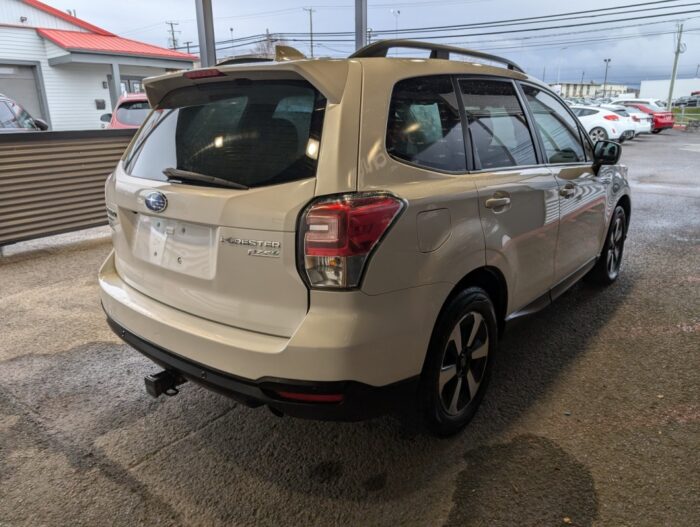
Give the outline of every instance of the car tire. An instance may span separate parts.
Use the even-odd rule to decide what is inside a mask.
[[[606,236],[603,249],[598,260],[588,276],[592,281],[600,285],[609,285],[616,281],[620,273],[625,241],[627,232],[627,220],[624,208],[618,204],[614,209],[610,224]]]
[[[486,292],[479,287],[471,287],[464,290],[450,300],[441,313],[432,335],[421,379],[419,394],[424,427],[433,434],[442,437],[453,435],[465,427],[474,416],[482,400],[490,378],[497,346],[498,332],[494,306]]]
[[[657,134],[661,133],[662,129],[653,129],[652,132],[653,134]]]
[[[608,135],[605,129],[601,127],[596,127],[591,129],[589,133],[589,137],[590,137],[594,144],[598,141],[604,140],[608,140]]]

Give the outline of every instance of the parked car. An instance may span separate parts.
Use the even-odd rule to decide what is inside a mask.
[[[115,246],[99,273],[102,304],[115,334],[165,369],[145,379],[149,394],[175,394],[186,378],[225,393],[249,406],[267,406],[275,413],[309,418],[355,420],[403,408],[415,408],[415,415],[438,436],[456,433],[474,416],[489,381],[505,321],[542,308],[585,275],[604,285],[617,280],[630,216],[630,195],[625,166],[617,165],[622,147],[611,140],[592,143],[577,118],[551,89],[507,59],[447,46],[412,41],[378,41],[355,52],[349,60],[305,60],[222,66],[171,73],[144,81],[154,110],[107,181],[105,198]],[[474,62],[386,57],[396,47],[431,51],[432,56],[446,58],[452,53],[505,64],[484,69]]]
[[[675,121],[673,113],[662,107],[652,104],[645,104],[626,101],[620,101],[624,106],[633,107],[651,116],[653,120],[652,133],[657,134],[668,128],[673,128]]]
[[[48,124],[41,119],[34,118],[23,108],[15,101],[0,93],[0,133],[15,133],[20,132],[43,131],[48,130]]]
[[[101,121],[109,123],[105,128],[116,129],[134,129],[140,127],[150,112],[151,109],[147,97],[145,93],[137,93],[135,94],[127,94],[120,97],[117,101],[115,111],[112,113],[102,114]]]
[[[653,118],[635,107],[612,104],[605,104],[600,106],[603,109],[609,110],[619,115],[623,119],[627,119],[627,121],[634,130],[634,136],[644,133],[651,133],[653,122]]]
[[[616,104],[643,104],[647,106],[652,107],[661,111],[667,111],[667,102],[663,100],[654,98],[636,98],[632,96],[621,95],[612,100],[611,103]]]
[[[631,120],[626,117],[622,117],[613,111],[598,107],[588,106],[573,106],[572,110],[582,123],[593,142],[605,140],[616,140],[621,143],[628,139],[634,138],[635,133],[635,127]]]

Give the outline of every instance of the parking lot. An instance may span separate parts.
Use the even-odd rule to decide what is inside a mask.
[[[479,413],[463,434],[443,441],[422,434],[404,420],[390,417],[355,424],[315,422],[276,417],[264,409],[252,410],[189,383],[177,397],[152,399],[143,390],[143,376],[158,369],[116,338],[107,327],[98,299],[96,271],[111,248],[108,227],[6,246],[0,262],[0,525],[534,525],[623,526],[700,525],[700,379],[700,135],[671,131],[655,136],[644,136],[624,145],[623,162],[629,166],[634,195],[631,223],[621,279],[604,291],[581,283],[541,313],[511,323],[502,342],[494,381]]]

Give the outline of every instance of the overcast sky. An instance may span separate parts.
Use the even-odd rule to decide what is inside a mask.
[[[606,26],[590,26],[547,31],[552,36],[542,40],[537,33],[526,32],[515,35],[495,35],[443,39],[438,42],[458,44],[507,56],[541,79],[545,67],[547,82],[590,80],[602,82],[605,67],[603,59],[610,58],[609,82],[637,84],[640,79],[669,78],[673,60],[674,38],[673,34],[647,34],[673,32],[679,19],[685,19],[684,41],[688,48],[679,61],[679,77],[693,77],[700,62],[700,2],[679,0],[646,7],[661,7],[661,10],[562,22],[537,22],[544,27],[612,19],[625,20],[609,24],[605,31],[594,31]],[[584,2],[540,0],[407,0],[403,1],[369,0],[368,28],[386,30],[497,21],[507,19],[538,16],[643,3],[651,0],[588,0]],[[314,32],[354,31],[354,0],[260,0],[256,2],[233,0],[213,0],[216,38],[222,40],[231,39],[230,27],[235,38],[266,32],[309,32],[309,15],[302,7],[313,7]],[[179,44],[189,41],[197,42],[194,0],[43,0],[60,9],[76,9],[78,17],[123,36],[163,46],[168,46],[168,21],[177,22]],[[353,50],[353,42],[327,42],[314,47],[316,55],[344,56]],[[629,18],[670,11],[696,11],[672,17],[633,20]],[[291,44],[308,54],[309,44],[305,39]],[[623,40],[599,41],[616,37],[630,37]],[[237,48],[235,53],[246,53],[247,48]],[[562,43],[566,40],[577,40],[573,43]]]

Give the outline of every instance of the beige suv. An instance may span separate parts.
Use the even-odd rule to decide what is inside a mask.
[[[345,59],[299,59],[175,72],[145,82],[152,111],[106,184],[106,200],[115,248],[99,272],[102,303],[114,332],[165,370],[145,379],[151,395],[174,394],[187,378],[253,406],[267,405],[274,413],[322,419],[358,420],[406,407],[417,409],[426,426],[440,436],[456,432],[472,418],[487,386],[505,321],[543,308],[586,274],[607,285],[618,277],[631,206],[625,167],[617,165],[621,146],[611,142],[591,143],[576,117],[549,88],[506,59],[463,49],[409,41],[379,41]],[[425,58],[387,58],[391,48],[409,48]],[[454,54],[470,60],[449,60]]]

